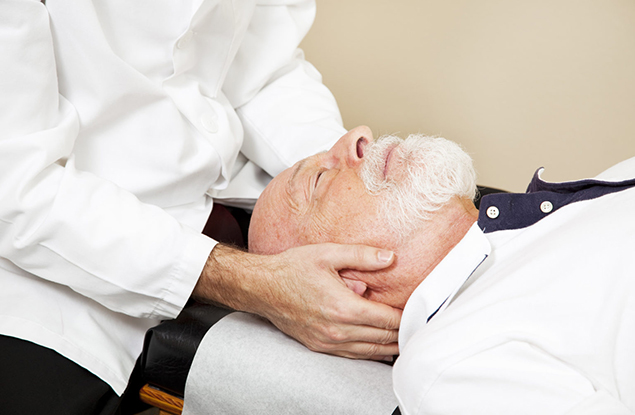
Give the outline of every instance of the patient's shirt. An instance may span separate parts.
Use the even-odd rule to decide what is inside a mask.
[[[543,182],[536,174],[526,195],[503,194],[486,196],[482,201],[479,221],[415,291],[405,307],[399,339],[401,355],[394,367],[393,378],[396,395],[403,414],[631,414],[635,412],[635,245],[635,183],[635,164],[634,158],[617,165],[596,178],[608,183],[586,180],[559,184]]]

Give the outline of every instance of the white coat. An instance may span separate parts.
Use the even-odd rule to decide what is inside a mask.
[[[303,157],[329,148],[344,131],[336,103],[315,69],[305,61],[297,46],[311,25],[316,8],[312,0],[178,0],[129,1],[51,0],[45,6],[34,0],[3,0],[0,4],[0,296],[0,333],[29,340],[53,349],[104,379],[118,394],[124,390],[147,329],[161,319],[175,317],[188,298],[215,242],[200,234],[216,197],[237,205],[250,207],[270,178]]]

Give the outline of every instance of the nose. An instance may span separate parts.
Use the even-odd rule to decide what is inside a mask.
[[[331,159],[336,165],[341,166],[343,165],[352,168],[354,168],[360,165],[363,159],[366,146],[373,141],[373,137],[372,132],[368,126],[359,126],[349,131],[337,141],[337,142],[328,153]]]

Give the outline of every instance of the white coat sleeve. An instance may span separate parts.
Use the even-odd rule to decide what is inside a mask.
[[[0,257],[41,278],[65,285],[115,311],[141,317],[171,317],[177,314],[191,293],[214,242],[194,231],[183,227],[161,209],[141,203],[136,197],[107,181],[76,169],[73,160],[73,148],[78,132],[78,118],[74,107],[59,94],[53,43],[46,8],[37,0],[3,0],[0,4],[0,149]]]
[[[335,99],[329,90],[322,84],[321,75],[304,57],[298,45],[309,29],[315,16],[315,2],[311,0],[259,0],[256,5],[253,16],[244,39],[229,72],[223,90],[234,106],[243,124],[245,135],[242,152],[247,158],[273,177],[299,160],[318,152],[328,150],[345,131]]]
[[[503,344],[459,357],[452,365],[435,366],[437,362],[426,362],[426,357],[408,353],[405,361],[399,362],[393,373],[393,384],[403,415],[446,414],[450,415],[537,414],[581,415],[586,414],[632,414],[629,410],[616,398],[569,365],[537,347],[521,341],[510,341]]]

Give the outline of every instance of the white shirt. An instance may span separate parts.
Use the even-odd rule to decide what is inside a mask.
[[[401,354],[393,370],[394,388],[403,414],[635,414],[635,248],[635,187],[559,205],[560,196],[548,191],[535,192],[529,205],[540,219],[530,226],[488,232],[488,224],[496,224],[497,214],[485,219],[488,207],[497,206],[500,219],[510,210],[525,209],[513,203],[508,206],[504,202],[523,195],[503,195],[499,198],[483,198],[479,222],[434,270],[413,293],[404,310],[399,341]],[[617,182],[635,177],[634,158],[615,166],[597,178]],[[559,185],[542,182],[545,188]],[[429,318],[445,300],[443,307]],[[543,202],[553,202],[553,209]]]
[[[122,393],[141,348],[145,331],[159,320],[176,316],[188,298],[215,242],[200,234],[215,198],[240,206],[251,206],[271,177],[309,154],[328,149],[344,131],[335,100],[296,47],[313,22],[315,6],[312,0],[178,0],[127,1],[49,0],[46,7],[36,0],[3,0],[0,4],[0,268],[0,333],[29,340],[53,349],[101,377],[118,393]]]

